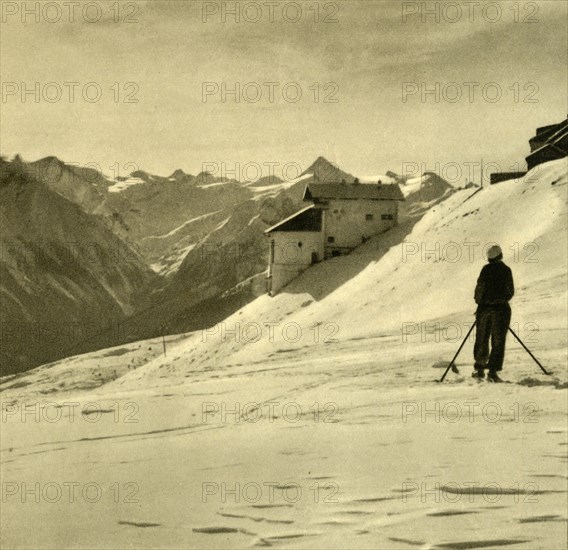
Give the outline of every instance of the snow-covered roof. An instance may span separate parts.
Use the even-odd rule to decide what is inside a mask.
[[[319,183],[315,184],[307,184],[303,200],[322,199],[342,199],[349,200],[357,199],[380,200],[405,200],[403,195],[398,185],[394,184],[385,185],[381,184],[374,185],[354,184]]]

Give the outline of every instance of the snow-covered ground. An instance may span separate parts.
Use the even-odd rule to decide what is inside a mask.
[[[115,181],[112,185],[108,187],[108,191],[113,193],[117,193],[123,191],[128,188],[136,185],[140,185],[145,183],[144,179],[129,176],[128,178],[121,180],[110,180]]]
[[[223,210],[217,210],[212,212],[195,217],[188,220],[179,226],[166,233],[163,235],[154,235],[148,236],[143,238],[142,241],[149,240],[158,240],[163,239],[174,236],[177,233],[184,229],[188,226],[197,222],[203,220],[216,214]]]
[[[566,387],[567,273],[566,160],[541,165],[532,178],[502,183],[480,191],[461,190],[432,209],[417,223],[410,219],[347,256],[323,262],[306,271],[274,298],[264,295],[210,330],[169,338],[165,356],[159,340],[137,343],[58,362],[1,382],[2,548],[245,548],[250,547],[311,548],[460,549],[487,548],[562,549],[567,547],[567,412]],[[509,337],[503,377],[512,383],[496,385],[475,382],[470,378],[472,342],[467,342],[458,361],[460,374],[449,373],[443,385],[437,382],[473,320],[473,287],[483,263],[482,248],[498,241],[516,280],[512,326],[552,375],[546,377],[519,344]]]
[[[308,172],[303,175],[293,179],[274,184],[268,185],[264,185],[257,188],[253,185],[246,186],[252,191],[258,194],[256,198],[260,198],[266,195],[271,194],[275,194],[278,192],[286,190],[290,188],[296,184],[303,181],[307,181],[312,179],[314,175],[312,172]]]

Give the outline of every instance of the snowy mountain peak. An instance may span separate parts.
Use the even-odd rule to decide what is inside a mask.
[[[300,175],[300,177],[308,174],[313,175],[315,181],[322,183],[337,183],[344,180],[349,183],[353,182],[355,178],[354,176],[341,170],[338,166],[324,158],[323,156],[319,156],[311,166]]]

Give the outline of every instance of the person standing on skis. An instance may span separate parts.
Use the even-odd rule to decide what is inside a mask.
[[[475,363],[473,377],[484,379],[484,368],[489,370],[487,380],[494,382],[502,382],[497,373],[502,370],[505,351],[505,343],[511,317],[511,309],[508,302],[514,296],[514,283],[511,269],[502,262],[503,254],[501,249],[497,244],[488,248],[487,255],[488,263],[483,267],[477,281],[474,297],[475,301],[478,306],[476,313],[476,337],[474,347],[474,357]],[[491,351],[489,351],[489,343],[491,339]]]

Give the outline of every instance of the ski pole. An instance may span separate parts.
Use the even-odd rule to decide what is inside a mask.
[[[446,376],[450,369],[453,365],[460,352],[472,331],[475,326],[476,322],[474,322],[468,332],[466,336],[462,342],[455,355],[440,380],[440,382],[443,382]]]
[[[512,329],[513,328],[509,327],[509,330],[517,340],[527,352],[538,365],[541,369],[546,375],[550,375],[552,373],[547,372],[540,362],[539,362],[529,349],[526,346]]]

